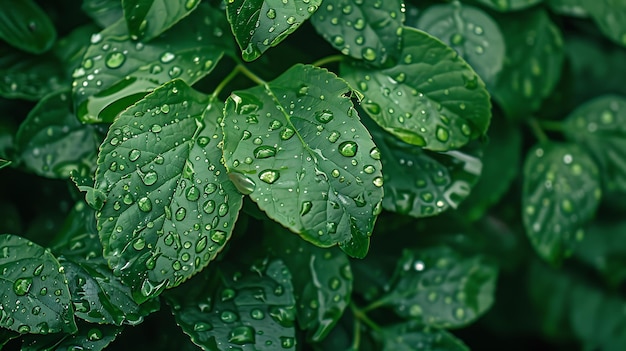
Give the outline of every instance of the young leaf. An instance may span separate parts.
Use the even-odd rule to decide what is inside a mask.
[[[603,185],[608,191],[626,192],[626,165],[623,161],[626,156],[626,113],[626,98],[616,95],[605,95],[585,103],[580,106],[567,117],[564,126],[564,133],[569,140],[585,147],[598,163],[602,171]]]
[[[353,279],[350,264],[346,255],[337,248],[320,248],[309,243],[285,229],[275,224],[267,225],[265,241],[271,252],[282,260],[291,272],[297,273],[292,278],[297,305],[297,318],[300,329],[307,330],[308,339],[313,342],[319,342],[325,338],[341,317],[350,300]]]
[[[396,66],[378,70],[373,70],[356,61],[341,66],[341,75],[365,96],[362,106],[367,113],[383,128],[407,143],[419,146],[435,151],[445,151],[461,147],[470,141],[485,134],[491,117],[489,96],[482,81],[471,68],[454,50],[428,34],[418,30],[406,27],[403,32],[404,46]]]
[[[27,52],[35,54],[39,54],[44,52],[51,48],[55,41],[57,36],[56,29],[47,14],[33,0],[3,0],[2,5],[3,10],[0,13],[0,38],[15,47]]]
[[[206,350],[241,349],[268,351],[280,349],[295,350],[295,302],[291,280],[291,275],[283,262],[279,260],[264,263],[261,267],[254,266],[248,271],[241,272],[228,267],[215,270],[210,275],[204,274],[194,279],[194,285],[187,284],[170,292],[166,296],[177,322],[194,343]]]
[[[268,216],[318,246],[327,247],[337,244],[350,256],[363,257],[368,252],[369,240],[383,195],[380,155],[367,130],[360,122],[359,117],[350,100],[351,90],[345,82],[326,70],[304,65],[296,65],[270,83],[234,93],[227,99],[223,126],[224,136],[224,158],[229,174],[243,193],[248,194]]]
[[[224,47],[229,43],[222,37],[227,31],[227,23],[221,12],[208,6],[201,6],[180,24],[148,43],[131,40],[124,20],[120,20],[100,33],[93,35],[81,66],[74,71],[73,94],[79,119],[86,123],[111,122],[123,110],[160,85],[175,78],[183,79],[187,84],[192,84],[211,72],[224,53]]]
[[[0,237],[0,270],[3,278],[0,282],[0,291],[2,291],[2,309],[0,315],[0,326],[21,333],[28,333],[41,334],[77,331],[70,304],[70,294],[68,289],[67,280],[59,263],[53,255],[42,247],[28,240],[18,236],[3,233]]]
[[[130,35],[132,40],[142,40],[142,42],[147,42],[158,36],[188,15],[200,4],[200,0],[177,0],[173,1],[169,0],[122,0],[122,6],[128,29]]]
[[[544,0],[476,0],[480,3],[488,7],[501,12],[509,12],[521,10],[530,7],[539,3]]]
[[[50,334],[43,336],[38,335],[34,336],[29,335],[24,338],[24,342],[20,351],[45,351],[52,350],[59,351],[82,350],[99,351],[104,349],[121,333],[122,328],[117,326],[88,324],[90,323],[78,322],[78,331],[74,334]]]
[[[468,5],[462,5],[459,1],[450,4],[430,6],[422,13],[417,22],[416,27],[436,37],[454,49],[465,59],[484,81],[488,87],[494,87],[499,74],[502,69],[505,56],[505,42],[497,23],[485,12],[478,8]]]
[[[217,124],[222,112],[221,104],[194,90],[180,80],[174,80],[157,89],[127,110],[112,124],[110,131],[100,149],[95,188],[107,193],[107,200],[98,214],[98,230],[104,249],[104,256],[113,270],[132,289],[135,301],[140,303],[159,294],[163,289],[176,286],[202,269],[215,258],[229,239],[240,208],[242,197],[228,180],[225,169],[221,164],[220,135]]]
[[[409,323],[390,326],[380,330],[381,338],[384,342],[383,351],[469,351],[469,349],[463,342],[444,330],[421,325],[413,322],[407,322]]]
[[[242,56],[245,61],[252,61],[258,58],[271,47],[276,46],[292,33],[315,12],[322,1],[316,0],[229,0],[226,4],[226,13],[233,33],[242,51]]]
[[[118,21],[123,15],[123,8],[120,0],[83,0],[81,6],[82,11],[86,13],[92,20],[102,28],[108,27]]]
[[[524,166],[524,178],[522,202],[523,210],[523,220],[526,232],[539,256],[552,263],[557,264],[564,258],[570,255],[575,244],[583,238],[584,232],[582,226],[594,216],[601,194],[598,168],[586,151],[575,144],[544,143],[536,146],[528,152]]]
[[[402,25],[404,21],[404,3],[399,0],[364,0],[358,1],[344,0],[325,3],[312,17],[311,21],[316,30],[320,34],[332,45],[343,54],[369,63],[378,66],[397,59],[402,45]]]
[[[20,153],[20,158],[27,169],[41,176],[52,178],[66,179],[72,170],[84,167],[89,169],[94,167],[99,141],[94,128],[81,124],[76,118],[72,110],[72,103],[68,90],[63,90],[44,97],[32,110],[21,124],[17,134],[15,143]]]

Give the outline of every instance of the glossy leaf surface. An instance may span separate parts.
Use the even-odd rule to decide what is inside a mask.
[[[78,331],[74,334],[50,334],[43,336],[28,336],[24,338],[24,342],[20,351],[73,351],[81,348],[93,351],[97,351],[104,350],[116,337],[123,329],[117,326],[91,324],[83,322],[78,322]]]
[[[182,80],[175,80],[161,87],[124,112],[113,124],[100,150],[95,188],[107,193],[107,199],[98,214],[98,230],[104,249],[104,256],[115,273],[132,289],[135,300],[139,303],[159,294],[164,288],[176,286],[200,270],[216,257],[228,240],[241,205],[241,196],[230,182],[220,161],[221,151],[217,146],[220,142],[218,120],[221,116],[221,105],[189,87]]]
[[[507,12],[516,11],[531,7],[543,1],[541,0],[476,0],[480,3],[500,12]]]
[[[57,36],[56,29],[47,14],[41,9],[37,3],[31,0],[3,0],[2,5],[3,10],[0,13],[0,38],[15,47],[27,52],[37,54],[42,53],[51,48],[55,41]]]
[[[482,81],[473,70],[454,50],[437,39],[424,32],[406,27],[403,32],[403,48],[396,66],[379,70],[372,70],[356,61],[341,66],[341,76],[365,96],[362,106],[372,119],[383,128],[407,143],[423,147],[435,151],[445,151],[458,148],[485,134],[491,117],[489,96]]]
[[[463,342],[444,330],[422,326],[416,323],[410,322],[405,324],[396,325],[382,329],[384,344],[383,351],[469,351],[469,349]]]
[[[128,28],[128,32],[133,40],[141,39],[143,42],[147,42],[158,36],[185,17],[199,5],[200,0],[121,0],[124,14]]]
[[[103,28],[107,27],[113,24],[123,17],[123,9],[120,0],[82,0],[81,9],[96,23]]]

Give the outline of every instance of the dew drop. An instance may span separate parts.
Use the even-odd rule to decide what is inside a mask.
[[[150,212],[152,209],[152,204],[151,200],[147,197],[143,197],[139,199],[137,203],[140,210],[144,212]]]
[[[180,207],[175,213],[175,219],[179,221],[185,220],[184,219],[186,215],[186,210],[184,207]]]
[[[363,48],[361,53],[364,60],[369,61],[375,61],[377,56],[375,50],[369,47],[365,47],[367,48]]]
[[[300,213],[301,216],[303,216],[309,213],[311,210],[313,206],[312,202],[308,201],[304,201],[301,206]]]
[[[218,231],[213,232],[210,237],[212,241],[216,243],[221,246],[222,245],[225,243],[226,237],[226,233],[222,231],[216,230]]]
[[[339,132],[335,131],[332,131],[328,137],[328,141],[332,142],[330,143],[335,143],[339,138],[341,134]]]
[[[243,325],[232,329],[229,336],[229,342],[238,345],[255,344],[255,329],[249,326]]]
[[[352,157],[356,155],[358,149],[358,145],[354,142],[350,141],[344,141],[346,142],[342,142],[339,146],[339,150],[340,154],[346,157]]]
[[[318,122],[326,124],[332,120],[333,120],[334,116],[331,110],[325,109],[326,110],[319,111],[315,114],[315,118]]]
[[[163,63],[168,63],[172,61],[176,58],[176,55],[170,52],[166,52],[161,55],[160,60]]]
[[[13,286],[13,290],[15,294],[19,296],[23,296],[27,294],[29,291],[32,285],[32,278],[19,278],[14,282]]]
[[[212,214],[214,212],[215,208],[215,202],[212,200],[207,200],[203,205],[203,211],[208,214]]]
[[[289,140],[295,133],[296,132],[292,129],[287,127],[288,128],[284,128],[280,133],[280,138],[283,140]]]
[[[142,178],[143,183],[148,186],[154,185],[157,181],[158,180],[158,176],[156,172],[152,171],[149,171],[145,173]]]
[[[276,150],[274,147],[270,146],[260,146],[256,148],[255,149],[253,153],[254,153],[255,158],[259,159],[263,159],[275,156],[276,154]]]
[[[105,64],[108,68],[115,69],[120,67],[125,62],[126,58],[126,57],[123,53],[119,52],[112,52],[107,55],[105,60]]]
[[[448,130],[442,127],[437,127],[436,132],[436,136],[439,141],[444,142],[448,141],[449,137],[449,135]]]
[[[137,161],[139,159],[141,155],[141,151],[136,149],[132,149],[129,153],[129,160],[133,162]]]
[[[379,149],[376,147],[375,147],[371,149],[369,153],[370,157],[375,160],[380,160],[381,156]]]
[[[259,173],[259,179],[268,184],[272,184],[279,179],[280,175],[278,171],[270,169],[266,169]]]
[[[382,187],[383,185],[383,178],[381,177],[376,177],[375,179],[374,177],[373,184],[377,187]]]

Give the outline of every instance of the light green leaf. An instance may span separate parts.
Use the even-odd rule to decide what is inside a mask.
[[[135,301],[140,303],[159,294],[163,289],[176,286],[202,269],[221,251],[228,240],[240,209],[242,197],[228,180],[225,169],[221,164],[220,132],[217,124],[222,115],[221,104],[190,88],[182,80],[174,80],[159,88],[121,114],[113,124],[100,150],[95,188],[107,193],[107,200],[98,214],[98,230],[104,249],[104,256],[115,273],[132,289]]]
[[[315,12],[322,1],[318,0],[229,0],[226,4],[226,13],[233,33],[242,51],[242,56],[245,61],[252,61],[258,58],[271,47],[276,46],[290,34],[294,32],[297,28]]]
[[[0,159],[0,169],[1,169],[8,166],[13,162],[9,160]]]
[[[102,28],[110,26],[119,20],[123,15],[123,8],[120,0],[82,0],[81,9],[97,24]]]
[[[626,164],[624,160],[626,156],[626,98],[616,95],[605,95],[586,102],[570,113],[565,122],[563,131],[569,140],[583,146],[593,157],[600,167],[603,180],[603,186],[610,192],[616,191],[621,192],[626,192]]]
[[[64,332],[74,333],[76,328],[70,304],[70,294],[68,289],[67,280],[59,263],[53,255],[42,247],[28,240],[18,236],[3,233],[0,237],[0,271],[3,277],[0,281],[0,291],[2,291],[2,311],[0,315],[0,326],[21,333],[27,333],[42,334]]]
[[[381,333],[384,344],[383,351],[469,351],[469,349],[463,342],[444,330],[423,326],[413,322],[404,324],[396,325],[382,329]]]
[[[74,334],[55,334],[26,336],[22,345],[21,351],[70,351],[79,350],[100,351],[106,348],[122,331],[122,327],[107,325],[100,325],[78,322],[78,331]]]
[[[33,0],[4,0],[2,3],[2,11],[0,11],[0,38],[13,46],[29,53],[40,54],[50,49],[56,40],[57,35],[55,27],[45,12]]]
[[[194,343],[206,350],[237,349],[245,349],[262,351],[285,350],[295,350],[295,302],[291,280],[291,275],[283,262],[278,259],[258,265],[254,265],[248,270],[242,272],[231,267],[224,267],[207,274],[202,274],[193,280],[193,285],[187,284],[170,292],[166,295],[178,324]]]
[[[404,47],[397,65],[392,67],[373,71],[356,61],[341,66],[341,74],[350,84],[364,95],[363,108],[381,127],[405,142],[435,151],[445,151],[461,147],[470,141],[485,134],[491,117],[489,96],[482,81],[465,61],[452,49],[437,39],[424,32],[406,27],[403,32]]]
[[[291,272],[296,273],[292,278],[297,305],[297,317],[299,328],[307,331],[308,339],[312,342],[322,341],[335,326],[350,301],[353,278],[349,260],[345,254],[337,248],[320,248],[309,243],[278,225],[274,224],[266,226],[265,245],[269,247],[270,251],[284,262]]]
[[[345,55],[379,66],[389,61],[394,62],[398,57],[402,43],[402,36],[404,17],[404,3],[399,0],[364,0],[358,1],[344,0],[324,3],[316,13],[312,16],[311,21],[316,30],[320,34],[335,48]]]
[[[524,166],[524,179],[522,199],[524,225],[528,236],[539,256],[552,263],[557,264],[570,255],[574,246],[583,238],[584,232],[582,226],[594,216],[601,194],[598,168],[586,151],[576,144],[554,143],[545,143],[536,146],[528,152]]]
[[[174,27],[159,37],[147,43],[131,40],[127,30],[125,21],[121,20],[91,37],[91,44],[86,52],[81,66],[74,71],[73,94],[79,119],[84,123],[112,122],[118,114],[161,84],[176,78],[182,79],[188,84],[192,84],[211,72],[224,53],[224,47],[230,43],[223,37],[227,30],[227,24],[222,12],[207,5],[198,7],[183,23]]]
[[[502,12],[509,12],[516,11],[531,7],[544,1],[542,0],[476,0],[481,4],[485,5],[490,8]]]
[[[560,78],[563,61],[563,40],[559,28],[553,23],[545,10],[541,9],[496,17],[505,39],[506,45],[506,59],[497,84],[493,92],[494,98],[505,112],[507,116],[513,119],[527,118],[529,114],[539,109],[543,100],[551,94]]]
[[[230,177],[242,192],[249,195],[268,216],[318,246],[327,247],[337,244],[350,256],[365,257],[376,217],[380,211],[383,194],[380,155],[367,130],[361,123],[350,99],[352,92],[345,82],[326,70],[297,64],[270,83],[234,93],[226,101],[224,124],[224,159]]]
[[[494,87],[499,74],[502,69],[505,56],[505,41],[497,24],[487,13],[480,9],[469,5],[462,5],[459,1],[450,4],[429,6],[419,17],[416,27],[436,37],[457,51],[461,57],[466,60],[482,79],[488,87]]]
[[[130,36],[132,40],[140,40],[147,42],[157,37],[192,12],[200,4],[200,0],[123,0],[121,1]]]
[[[25,120],[21,124],[16,137],[16,144],[20,153],[21,160],[26,168],[34,173],[44,177],[65,179],[69,177],[71,171],[84,167],[88,169],[94,168],[99,140],[94,128],[81,124],[76,118],[72,109],[72,103],[69,91],[63,90],[44,97],[30,112]]]

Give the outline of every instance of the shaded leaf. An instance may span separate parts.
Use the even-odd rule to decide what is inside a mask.
[[[25,336],[21,351],[73,351],[83,349],[83,350],[98,351],[105,349],[121,332],[123,328],[116,326],[91,324],[83,322],[78,322],[78,331],[74,334],[50,334],[43,336]]]
[[[366,128],[362,125],[350,99],[351,91],[345,82],[326,70],[297,64],[271,83],[232,93],[226,102],[224,124],[224,159],[231,178],[242,192],[249,195],[268,216],[318,246],[327,247],[337,244],[351,256],[363,257],[368,252],[369,240],[383,195],[380,156]]]
[[[320,34],[335,48],[345,55],[379,66],[389,61],[395,61],[398,57],[402,43],[402,36],[404,17],[404,3],[399,0],[389,0],[385,1],[371,0],[354,1],[350,0],[341,0],[323,4],[319,10],[312,16],[311,21],[316,30]]]
[[[437,39],[424,32],[406,27],[403,32],[404,47],[397,65],[386,69],[372,70],[356,61],[341,66],[341,74],[353,87],[358,89],[365,97],[362,103],[364,110],[383,128],[407,143],[423,147],[430,150],[443,151],[458,148],[485,134],[491,117],[489,97],[482,81],[465,61],[452,49]]]
[[[111,127],[110,131],[100,149],[95,188],[107,193],[107,200],[98,214],[98,230],[104,249],[104,256],[114,271],[133,291],[135,301],[140,303],[159,294],[163,289],[176,286],[203,268],[216,257],[229,239],[241,205],[241,196],[227,179],[226,171],[220,162],[221,154],[218,121],[223,113],[221,104],[192,89],[180,80],[174,80],[159,88],[121,114]]]
[[[444,330],[423,326],[413,322],[404,324],[396,325],[382,329],[381,334],[384,341],[383,351],[469,351],[469,349],[463,342]]]
[[[516,11],[531,7],[537,4],[542,2],[544,0],[476,0],[481,4],[485,5],[490,8],[502,12],[509,12]]]
[[[584,238],[574,251],[574,256],[589,266],[594,267],[604,278],[607,283],[611,286],[617,287],[626,280],[626,223],[622,221],[615,222],[611,221],[604,222],[598,221],[593,221],[586,229],[586,233]]]
[[[524,165],[524,179],[522,201],[524,227],[529,238],[539,256],[552,263],[557,264],[570,255],[574,246],[582,239],[584,234],[583,225],[594,216],[601,194],[598,168],[586,151],[575,144],[546,143],[534,146],[528,153]]]
[[[58,40],[53,50],[54,55],[63,63],[64,72],[66,77],[71,77],[74,69],[80,65],[83,57],[89,45],[91,37],[99,32],[99,28],[95,25],[90,23],[86,25],[75,28],[72,32]]]
[[[123,15],[123,8],[120,0],[82,0],[81,9],[97,24],[102,28],[110,26],[119,20]]]
[[[45,12],[33,0],[3,0],[2,5],[3,10],[0,13],[0,39],[21,50],[31,53],[37,54],[42,53],[50,49],[56,40],[57,35],[55,27]]]
[[[158,36],[188,15],[200,4],[200,0],[122,0],[123,13],[128,27],[128,32],[133,40],[140,40],[147,42]]]

